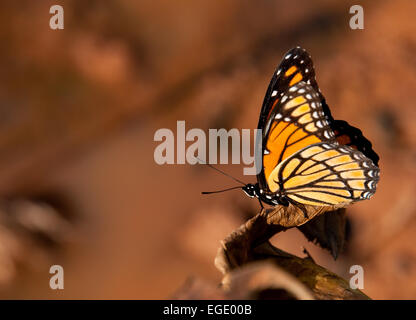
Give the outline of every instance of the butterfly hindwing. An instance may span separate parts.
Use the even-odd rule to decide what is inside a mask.
[[[379,168],[369,159],[362,153],[348,146],[341,146],[337,143],[318,143],[320,144],[311,145],[292,156],[282,163],[275,169],[276,173],[274,173],[279,180],[287,197],[296,202],[306,204],[318,206],[327,205],[343,205],[355,201],[367,199],[375,193],[377,183],[379,179]]]
[[[370,141],[364,137],[361,130],[348,124],[346,121],[340,120],[334,120],[329,123],[334,132],[337,140],[339,144],[349,146],[360,151],[367,157],[371,159],[375,165],[378,165],[379,157],[373,149]]]

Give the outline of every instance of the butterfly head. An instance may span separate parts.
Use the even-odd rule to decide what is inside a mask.
[[[246,184],[246,185],[242,187],[242,189],[248,196],[252,198],[257,197],[258,199],[259,195],[259,187],[258,183],[254,184]]]

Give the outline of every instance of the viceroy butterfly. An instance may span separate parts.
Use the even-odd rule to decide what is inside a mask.
[[[287,206],[291,204],[301,209],[307,215],[307,206],[315,206],[333,208],[344,207],[353,202],[368,199],[375,193],[379,178],[378,155],[373,151],[371,143],[365,138],[360,130],[349,125],[346,121],[334,120],[316,81],[314,67],[310,56],[303,48],[297,47],[288,51],[273,75],[266,93],[259,118],[258,129],[262,129],[262,139],[256,142],[256,152],[261,160],[261,171],[257,176],[257,184],[246,184],[242,189],[248,196],[258,198],[262,207],[264,203],[273,206],[280,205]]]

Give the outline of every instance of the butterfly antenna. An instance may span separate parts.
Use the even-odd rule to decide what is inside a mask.
[[[208,163],[207,163],[200,159],[196,157],[194,157],[204,164],[215,170],[220,173],[226,176],[243,185],[244,186],[247,184],[238,179],[233,177],[232,176],[217,168]]]
[[[237,189],[241,189],[241,187],[239,186],[235,186],[237,187],[233,187],[221,190],[216,191],[202,192],[200,193],[203,194],[210,194],[219,193],[231,190]]]

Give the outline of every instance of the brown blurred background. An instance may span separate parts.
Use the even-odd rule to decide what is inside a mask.
[[[252,1],[231,0],[219,1],[22,1],[1,1],[0,15],[0,298],[91,298],[140,299],[169,298],[191,275],[218,283],[222,276],[214,267],[213,260],[220,241],[258,209],[258,203],[249,199],[240,191],[201,197],[200,192],[234,185],[232,181],[201,165],[156,165],[153,158],[155,131],[160,128],[176,129],[176,120],[186,120],[187,128],[255,128],[268,81],[284,53],[298,44],[310,52],[315,63],[317,79],[335,118],[345,120],[363,130],[380,156],[381,178],[378,190],[373,199],[350,206],[351,237],[346,251],[335,262],[328,253],[307,242],[299,230],[290,230],[272,240],[280,248],[301,256],[304,245],[318,263],[349,279],[350,265],[358,264],[364,267],[364,292],[374,299],[416,299],[416,166],[416,107],[416,41],[415,0],[364,1],[365,30],[351,30],[349,8],[357,2],[344,0]],[[54,264],[63,265],[65,272],[65,290],[49,289],[49,267]],[[61,4],[65,11],[65,30],[51,30],[49,9],[52,4]],[[222,169],[248,182],[255,182],[255,177],[242,176],[242,165],[221,165]]]

